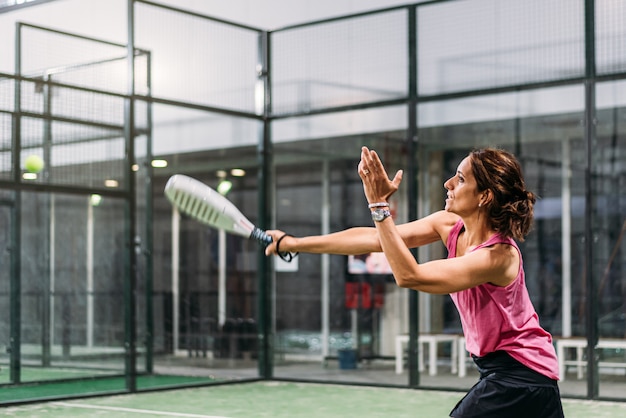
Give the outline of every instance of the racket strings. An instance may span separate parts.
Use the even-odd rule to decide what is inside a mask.
[[[189,215],[201,221],[209,223],[214,223],[217,221],[219,214],[205,203],[202,199],[179,190],[176,190],[174,194],[173,199],[180,209]]]

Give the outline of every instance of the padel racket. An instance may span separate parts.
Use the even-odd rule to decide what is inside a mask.
[[[193,178],[180,174],[171,176],[166,185],[164,192],[169,201],[181,211],[197,221],[213,228],[225,230],[226,232],[247,238],[254,239],[266,247],[273,241],[272,237],[256,226],[246,218],[236,206],[225,197],[207,185]],[[282,252],[278,254],[284,261],[291,261],[298,253]]]

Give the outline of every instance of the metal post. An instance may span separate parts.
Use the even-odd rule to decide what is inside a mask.
[[[417,219],[418,185],[417,176],[418,172],[417,145],[417,94],[418,90],[417,79],[417,8],[413,6],[408,8],[408,64],[409,69],[408,78],[408,104],[407,109],[408,113],[407,144],[408,220]],[[409,333],[408,356],[409,386],[416,387],[420,385],[420,379],[418,366],[419,344],[419,293],[410,289],[409,293]],[[413,256],[417,259],[417,251],[412,249]]]
[[[132,167],[135,161],[135,105],[134,101],[135,83],[134,24],[134,0],[128,0],[127,6],[128,12],[128,28],[127,67],[128,81],[127,92],[129,96],[126,100],[125,105],[126,173],[126,177],[128,188],[126,221],[128,226],[126,235],[128,244],[126,248],[127,260],[126,278],[124,291],[125,307],[125,359],[126,388],[131,392],[135,392],[137,388],[136,383],[137,374],[136,363],[137,352],[136,341],[136,296],[135,292],[137,277],[137,257],[134,246],[135,239],[137,235],[136,220],[136,193],[135,176]]]
[[[329,356],[330,326],[330,254],[321,254],[321,279],[322,284],[321,291],[321,322],[322,328],[321,336],[322,356],[324,359]],[[321,212],[321,232],[323,236],[330,232],[330,212],[331,208],[330,193],[330,176],[329,161],[325,158],[322,164],[322,195],[321,199],[322,203]]]
[[[21,191],[18,189],[14,191],[14,197],[15,203],[11,209],[10,254],[10,339],[7,349],[10,356],[10,383],[17,384],[21,382],[21,231]],[[20,118],[16,113],[13,117],[13,169],[17,183],[19,178],[20,130]],[[15,82],[19,84],[19,80]]]
[[[44,263],[41,280],[42,280],[42,291],[43,295],[42,306],[42,366],[47,367],[51,365],[51,323],[50,321],[52,309],[51,301],[54,296],[51,291],[51,263],[50,252],[54,245],[53,238],[51,234],[51,226],[54,221],[50,216],[51,206],[49,194],[42,194],[42,207],[48,209],[48,217],[44,233],[46,238],[41,249],[43,253]],[[52,96],[52,88],[50,84],[51,78],[51,74],[45,73],[42,80],[43,86],[43,113],[45,117],[43,121],[42,144],[44,168],[40,174],[46,182],[49,180],[49,169],[51,160],[52,128],[51,116]]]
[[[571,299],[572,295],[571,288],[571,223],[572,219],[571,212],[571,178],[572,174],[571,167],[571,146],[569,138],[565,138],[562,143],[562,185],[561,189],[562,211],[561,216],[562,234],[562,250],[561,258],[564,262],[562,268],[562,337],[572,337],[572,310]]]
[[[181,217],[178,209],[176,206],[172,206],[171,226],[172,232],[172,239],[171,243],[172,251],[172,260],[171,264],[172,272],[171,282],[172,300],[172,350],[173,354],[177,353],[179,346],[179,324],[180,320],[179,315],[180,311],[179,302],[179,294],[180,272],[179,268],[180,264],[180,223]]]
[[[154,286],[153,281],[153,197],[152,189],[153,185],[153,168],[151,164],[153,153],[152,128],[153,123],[152,110],[152,102],[147,102],[147,127],[146,160],[145,194],[146,196],[145,242],[145,246],[143,254],[145,263],[145,304],[146,308],[145,315],[145,346],[146,354],[145,365],[147,373],[153,373],[154,333],[153,290]],[[151,54],[147,52],[143,52],[146,54],[147,66],[146,72],[147,82],[147,95],[151,97]]]
[[[586,67],[585,96],[585,134],[586,157],[585,180],[585,249],[586,271],[586,301],[587,358],[588,364],[587,386],[588,398],[597,399],[599,392],[598,367],[595,347],[598,341],[598,312],[597,289],[593,265],[593,233],[592,229],[593,217],[593,208],[592,177],[594,148],[596,140],[596,123],[595,78],[596,74],[595,55],[595,0],[585,0],[585,39]]]
[[[94,209],[90,197],[87,197],[87,232],[86,259],[87,277],[86,290],[87,304],[86,308],[87,312],[86,319],[86,333],[87,347],[93,347],[94,343]]]
[[[268,32],[262,32],[259,36],[259,53],[258,78],[263,81],[264,91],[263,123],[261,130],[257,149],[258,159],[258,183],[259,187],[258,204],[258,222],[260,228],[265,229],[269,223],[271,180],[270,176],[272,164],[271,136],[269,115],[271,111],[270,88],[270,70],[269,66],[270,46],[270,41]],[[258,254],[259,277],[258,286],[258,341],[259,345],[258,362],[258,369],[260,377],[267,379],[271,379],[273,375],[273,355],[271,318],[273,302],[271,298],[272,294],[272,273],[270,269],[270,259],[265,256],[261,250]]]
[[[226,271],[227,267],[226,258],[226,233],[223,229],[219,229],[218,232],[218,324],[221,329],[225,322],[226,318],[227,288],[226,287]]]
[[[15,203],[12,209],[11,224],[11,261],[10,296],[10,341],[7,349],[10,355],[10,382],[17,385],[21,380],[21,205],[21,190],[17,188],[14,192]],[[21,131],[21,79],[15,79],[14,112],[12,120],[12,166],[15,184],[19,184],[21,180],[20,173]],[[21,77],[21,25],[18,21],[16,26],[15,61],[15,74]]]

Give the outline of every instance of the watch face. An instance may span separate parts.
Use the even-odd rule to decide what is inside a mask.
[[[371,212],[373,220],[379,222],[390,216],[390,211],[386,209],[377,209]]]

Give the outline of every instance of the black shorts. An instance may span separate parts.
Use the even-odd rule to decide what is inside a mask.
[[[511,357],[505,351],[498,351],[482,357],[473,357],[480,373],[480,379],[450,413],[450,417],[461,418],[529,418],[564,418],[558,385],[556,380],[551,379],[530,369]]]

